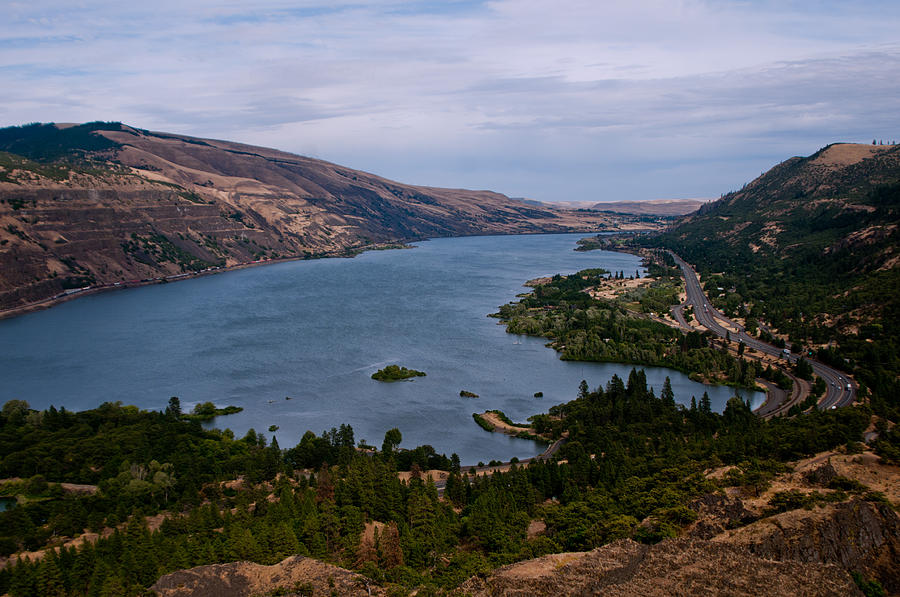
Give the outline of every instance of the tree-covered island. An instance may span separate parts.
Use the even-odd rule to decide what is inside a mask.
[[[426,376],[425,372],[410,369],[396,365],[389,365],[384,368],[379,370],[371,376],[372,379],[385,382],[396,381]]]

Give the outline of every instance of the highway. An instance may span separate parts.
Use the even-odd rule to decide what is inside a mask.
[[[691,305],[694,309],[694,315],[701,325],[721,337],[725,337],[728,332],[732,341],[742,341],[748,348],[795,363],[798,357],[747,334],[743,327],[716,310],[710,303],[702,289],[697,275],[693,268],[673,252],[669,252],[684,275],[687,300],[681,307]],[[854,402],[858,386],[849,376],[812,358],[806,357],[816,375],[822,378],[826,383],[826,393],[819,403],[819,409],[847,406]],[[683,316],[683,311],[673,309],[673,314],[681,325],[686,325]],[[775,414],[774,411],[762,414]]]

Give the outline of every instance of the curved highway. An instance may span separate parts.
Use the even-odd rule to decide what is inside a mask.
[[[694,306],[694,317],[705,327],[720,337],[730,334],[730,338],[735,341],[742,341],[748,348],[780,358],[784,357],[791,363],[796,362],[796,356],[747,334],[743,327],[716,310],[711,304],[701,288],[699,280],[693,268],[672,251],[668,251],[682,271],[684,277],[687,298],[683,306],[690,305]],[[825,395],[819,402],[819,409],[851,405],[854,401],[857,389],[855,382],[847,375],[814,359],[807,358],[815,374],[825,380],[827,388]],[[724,323],[733,329],[727,329],[720,322]]]

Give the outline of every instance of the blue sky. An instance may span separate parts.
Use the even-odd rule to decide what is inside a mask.
[[[0,29],[0,125],[116,119],[138,127],[259,144],[325,159],[408,183],[493,190],[548,201],[603,201],[666,198],[714,197],[739,187],[784,158],[811,153],[830,142],[900,139],[900,2],[634,0],[628,3],[594,0],[528,0],[399,2],[390,0],[326,1],[167,0],[139,3],[97,0],[6,2]]]

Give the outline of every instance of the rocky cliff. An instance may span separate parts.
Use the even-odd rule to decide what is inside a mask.
[[[846,570],[857,572],[865,578],[876,578],[892,595],[900,592],[900,518],[889,505],[856,499],[846,502],[832,504],[809,511],[796,510],[765,518],[747,526],[718,535],[713,541],[744,548],[756,556],[770,560],[836,564]]]
[[[650,546],[623,539],[589,552],[555,554],[501,568],[486,578],[475,577],[463,584],[460,590],[476,597],[524,597],[568,595],[640,596],[645,597],[683,595],[755,596],[761,595],[793,597],[797,595],[842,596],[862,595],[846,571],[834,565],[826,564],[776,561],[751,555],[739,547],[689,539],[677,539]]]

